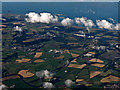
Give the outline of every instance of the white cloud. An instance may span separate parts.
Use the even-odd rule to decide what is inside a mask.
[[[106,20],[96,20],[96,23],[99,28],[111,30],[120,30],[120,23],[118,23],[115,25],[111,23]],[[111,20],[116,21],[114,19]]]
[[[120,23],[117,23],[115,27],[113,28],[116,30],[120,30]]]
[[[41,18],[40,21],[40,22],[47,23],[54,23],[58,21],[58,17],[56,16],[54,16],[49,13],[40,13]]]
[[[68,88],[69,87],[75,83],[71,80],[69,79],[68,78],[65,82],[65,84]]]
[[[47,23],[54,23],[58,21],[58,17],[56,16],[54,16],[50,13],[40,13],[40,16],[39,14],[34,12],[31,12],[25,15],[29,17],[25,19],[27,22],[36,23],[36,22]]]
[[[48,82],[44,82],[43,85],[44,88],[54,88],[54,85],[52,83]]]
[[[35,23],[36,22],[40,22],[40,15],[34,12],[31,12],[28,14],[25,15],[29,17],[25,19],[27,22]]]
[[[42,71],[36,72],[36,76],[40,78],[43,78],[45,76],[47,78],[54,76],[53,75],[53,73],[52,73],[47,70],[40,70]]]
[[[113,24],[108,22],[109,21],[103,20],[96,20],[96,24],[97,24],[99,28],[110,29],[108,30],[113,30],[113,26],[114,28]]]
[[[94,26],[95,26],[95,25],[91,19],[87,19],[86,17],[81,17],[83,18],[75,18],[76,25],[77,23],[78,25],[82,24],[87,27],[91,27],[90,28]]]
[[[73,20],[69,18],[66,18],[62,20],[61,23],[63,26],[69,26],[73,24]]]

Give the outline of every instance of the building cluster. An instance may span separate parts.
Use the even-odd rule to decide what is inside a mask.
[[[63,54],[64,51],[63,50],[51,49],[50,48],[49,52],[54,52],[56,54],[61,53],[59,54]]]

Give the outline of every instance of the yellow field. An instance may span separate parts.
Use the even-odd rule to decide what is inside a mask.
[[[57,59],[63,59],[64,57],[64,55],[61,55],[61,56],[54,58]]]
[[[69,53],[70,55],[70,51],[68,50],[64,50],[64,53]]]
[[[80,43],[67,43],[67,45],[78,45]]]
[[[90,74],[90,78],[92,78],[102,73],[99,71],[91,71]]]
[[[39,59],[37,60],[33,61],[35,62],[39,62],[37,63],[42,62],[46,62],[44,60]]]
[[[15,22],[12,24],[17,24],[26,25],[23,23],[19,22]]]
[[[84,79],[76,79],[76,82],[80,82],[85,80]]]
[[[33,39],[29,39],[22,42],[26,43],[24,42],[31,42],[35,40]]]
[[[104,78],[101,80],[100,81],[100,82],[105,83],[106,83],[109,82],[107,83],[114,81],[120,81],[120,78],[115,76],[109,75],[109,76]]]
[[[91,64],[91,66],[102,67],[106,66],[103,64]]]
[[[6,27],[6,25],[0,25],[0,27]]]
[[[35,54],[34,58],[40,58],[38,57],[42,56],[43,53],[41,52],[36,52],[36,56]]]
[[[21,22],[15,22],[12,24],[21,24]]]
[[[95,54],[95,52],[87,52],[90,54]]]
[[[105,38],[113,38],[113,36],[102,36]]]
[[[19,74],[25,78],[31,77],[35,75],[34,74],[29,72],[27,71],[29,70],[22,70],[17,73]]]
[[[71,53],[72,57],[78,57],[79,55],[80,54],[75,54]]]
[[[50,26],[41,26],[43,27],[38,27],[41,28],[50,28]]]
[[[71,64],[67,67],[78,68],[80,68],[81,69],[87,65],[85,64],[79,65],[75,64]]]
[[[78,59],[74,59],[74,60],[70,62],[78,62],[76,60]]]
[[[86,86],[89,87],[87,86],[91,86],[93,85],[88,83],[84,85]]]
[[[95,62],[103,63],[105,62],[99,59],[94,58],[88,61]]]
[[[2,78],[2,81],[13,79],[21,78],[17,75],[11,75],[13,76],[9,76]]]
[[[24,58],[20,60],[16,60],[16,62],[20,63],[25,62],[27,62],[31,60],[32,59],[26,59]]]

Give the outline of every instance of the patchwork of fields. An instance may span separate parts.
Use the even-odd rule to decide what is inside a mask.
[[[90,34],[89,34],[85,28],[72,26],[70,27],[66,27],[54,24],[49,24],[39,23],[33,24],[35,23],[27,23],[23,21],[20,22],[22,23],[17,23],[14,20],[10,22],[4,22],[3,25],[6,25],[6,28],[2,28],[3,37],[2,45],[3,43],[2,64],[2,73],[3,79],[2,77],[3,84],[4,84],[9,88],[15,85],[15,88],[43,88],[45,82],[49,83],[53,85],[57,88],[67,88],[68,86],[64,83],[67,81],[71,81],[70,86],[69,88],[73,89],[74,88],[103,88],[107,85],[115,85],[119,86],[120,82],[120,65],[119,48],[116,47],[116,42],[118,42],[117,37],[119,36],[117,32],[104,30],[100,29],[100,30],[94,28]],[[23,31],[21,32],[12,30],[15,24],[19,24],[18,25],[23,27]],[[87,36],[85,38],[76,36],[74,34],[79,32],[80,31],[84,31]],[[93,38],[87,38],[91,35],[95,37]],[[53,28],[57,26],[60,29],[55,29]],[[113,42],[115,43],[111,43],[111,41]]]

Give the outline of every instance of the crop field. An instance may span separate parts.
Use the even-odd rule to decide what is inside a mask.
[[[22,70],[17,73],[19,74],[25,78],[31,77],[35,75],[34,74],[29,72],[27,71],[29,70]]]
[[[71,64],[67,67],[78,68],[80,68],[81,69],[85,67],[87,65],[85,64],[79,65],[75,64]]]

